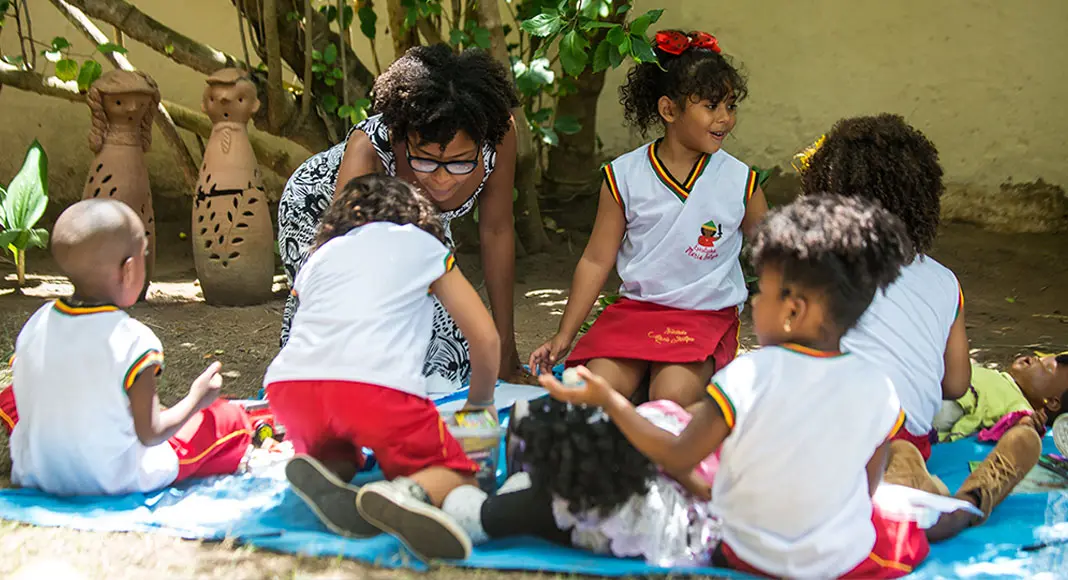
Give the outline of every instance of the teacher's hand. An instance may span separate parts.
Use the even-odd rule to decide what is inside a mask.
[[[539,385],[538,378],[523,368],[519,360],[517,349],[513,344],[511,348],[504,349],[506,354],[503,356],[500,368],[499,375],[500,380],[512,384],[535,385]]]

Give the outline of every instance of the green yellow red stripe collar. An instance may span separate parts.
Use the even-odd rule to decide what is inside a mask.
[[[808,347],[794,343],[786,343],[779,345],[779,347],[802,355],[818,358],[831,358],[843,356],[847,354],[840,351],[825,351]]]
[[[699,157],[685,180],[681,183],[674,178],[659,158],[657,150],[662,140],[661,138],[649,145],[648,152],[649,161],[654,172],[663,184],[683,202],[687,199],[694,185],[705,169],[711,156],[705,152]]]
[[[111,304],[103,304],[91,305],[79,304],[65,298],[61,298],[54,302],[54,309],[66,315],[74,316],[118,311],[118,307]]]

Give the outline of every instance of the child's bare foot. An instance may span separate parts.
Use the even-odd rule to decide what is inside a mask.
[[[360,489],[345,483],[321,463],[310,456],[298,455],[288,462],[285,469],[286,476],[294,491],[329,529],[337,534],[350,537],[365,538],[375,536],[380,533],[379,529],[364,520],[356,506],[356,499]]]
[[[362,487],[356,502],[362,516],[370,523],[399,539],[422,560],[441,559],[463,560],[470,557],[472,544],[467,534],[450,516],[428,503],[426,494],[418,484],[407,478],[398,478],[392,481],[371,483]]]

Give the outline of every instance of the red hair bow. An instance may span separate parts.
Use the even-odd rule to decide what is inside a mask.
[[[721,52],[718,41],[713,35],[703,32],[697,32],[689,35],[676,31],[671,30],[657,32],[654,42],[654,46],[663,52],[677,56],[691,48],[700,48],[709,50],[717,53]]]

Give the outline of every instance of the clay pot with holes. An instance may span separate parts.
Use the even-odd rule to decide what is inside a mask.
[[[247,134],[247,123],[260,106],[255,86],[241,69],[221,69],[208,78],[202,101],[202,109],[214,123],[212,133],[205,149],[204,159],[195,193],[192,218],[192,234],[194,259],[205,302],[217,305],[246,305],[262,303],[270,299],[275,268],[274,237],[261,173]]]
[[[145,156],[151,145],[152,125],[160,99],[158,87],[151,77],[139,71],[114,70],[105,73],[92,84],[87,94],[87,100],[92,116],[92,125],[89,137],[90,148],[95,154],[83,192],[82,199],[109,198],[124,202],[136,211],[144,223],[147,246],[145,287],[140,295],[143,300],[154,270],[155,246],[155,223],[148,171]]]

